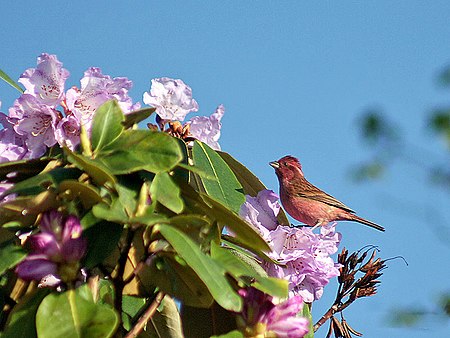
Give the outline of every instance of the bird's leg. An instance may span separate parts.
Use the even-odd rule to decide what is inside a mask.
[[[321,226],[323,222],[322,220],[318,220],[318,222],[312,227],[312,231],[313,231]]]

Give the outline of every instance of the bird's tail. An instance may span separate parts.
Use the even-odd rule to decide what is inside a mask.
[[[352,215],[352,220],[369,226],[374,228],[380,231],[385,231],[385,228],[375,223],[360,217],[355,215]]]

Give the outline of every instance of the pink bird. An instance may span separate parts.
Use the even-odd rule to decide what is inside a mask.
[[[306,180],[303,173],[301,165],[296,157],[286,156],[277,161],[269,162],[274,169],[279,181],[281,202],[286,211],[295,219],[310,226],[318,227],[333,221],[355,221],[369,226],[381,231],[386,231],[383,227],[377,224],[356,215],[354,211],[338,200],[324,192]]]

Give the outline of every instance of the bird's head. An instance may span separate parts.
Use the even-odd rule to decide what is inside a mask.
[[[277,161],[274,161],[269,163],[275,170],[275,172],[279,179],[291,180],[296,177],[304,177],[302,170],[302,167],[300,163],[297,158],[293,157],[294,156],[287,155]]]

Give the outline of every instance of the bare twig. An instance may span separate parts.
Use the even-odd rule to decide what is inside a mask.
[[[331,319],[327,337],[330,337],[332,332],[338,337],[351,338],[352,334],[358,336],[363,335],[354,329],[343,319],[342,312],[357,299],[364,297],[375,295],[377,291],[377,285],[381,282],[377,279],[382,275],[381,271],[387,266],[385,264],[386,260],[374,259],[378,248],[370,247],[348,255],[348,251],[344,248],[338,256],[338,261],[341,265],[338,281],[339,285],[335,301],[328,311],[318,320],[314,326],[314,333],[326,322]],[[340,322],[334,315],[341,312],[342,319]],[[371,250],[372,252],[368,261],[366,259]],[[361,277],[357,278],[357,274],[363,274]]]
[[[125,336],[125,338],[133,338],[138,336],[143,330],[148,321],[150,320],[161,303],[165,295],[163,292],[158,292],[154,300],[150,304],[150,305],[142,315],[137,322],[133,327]]]

